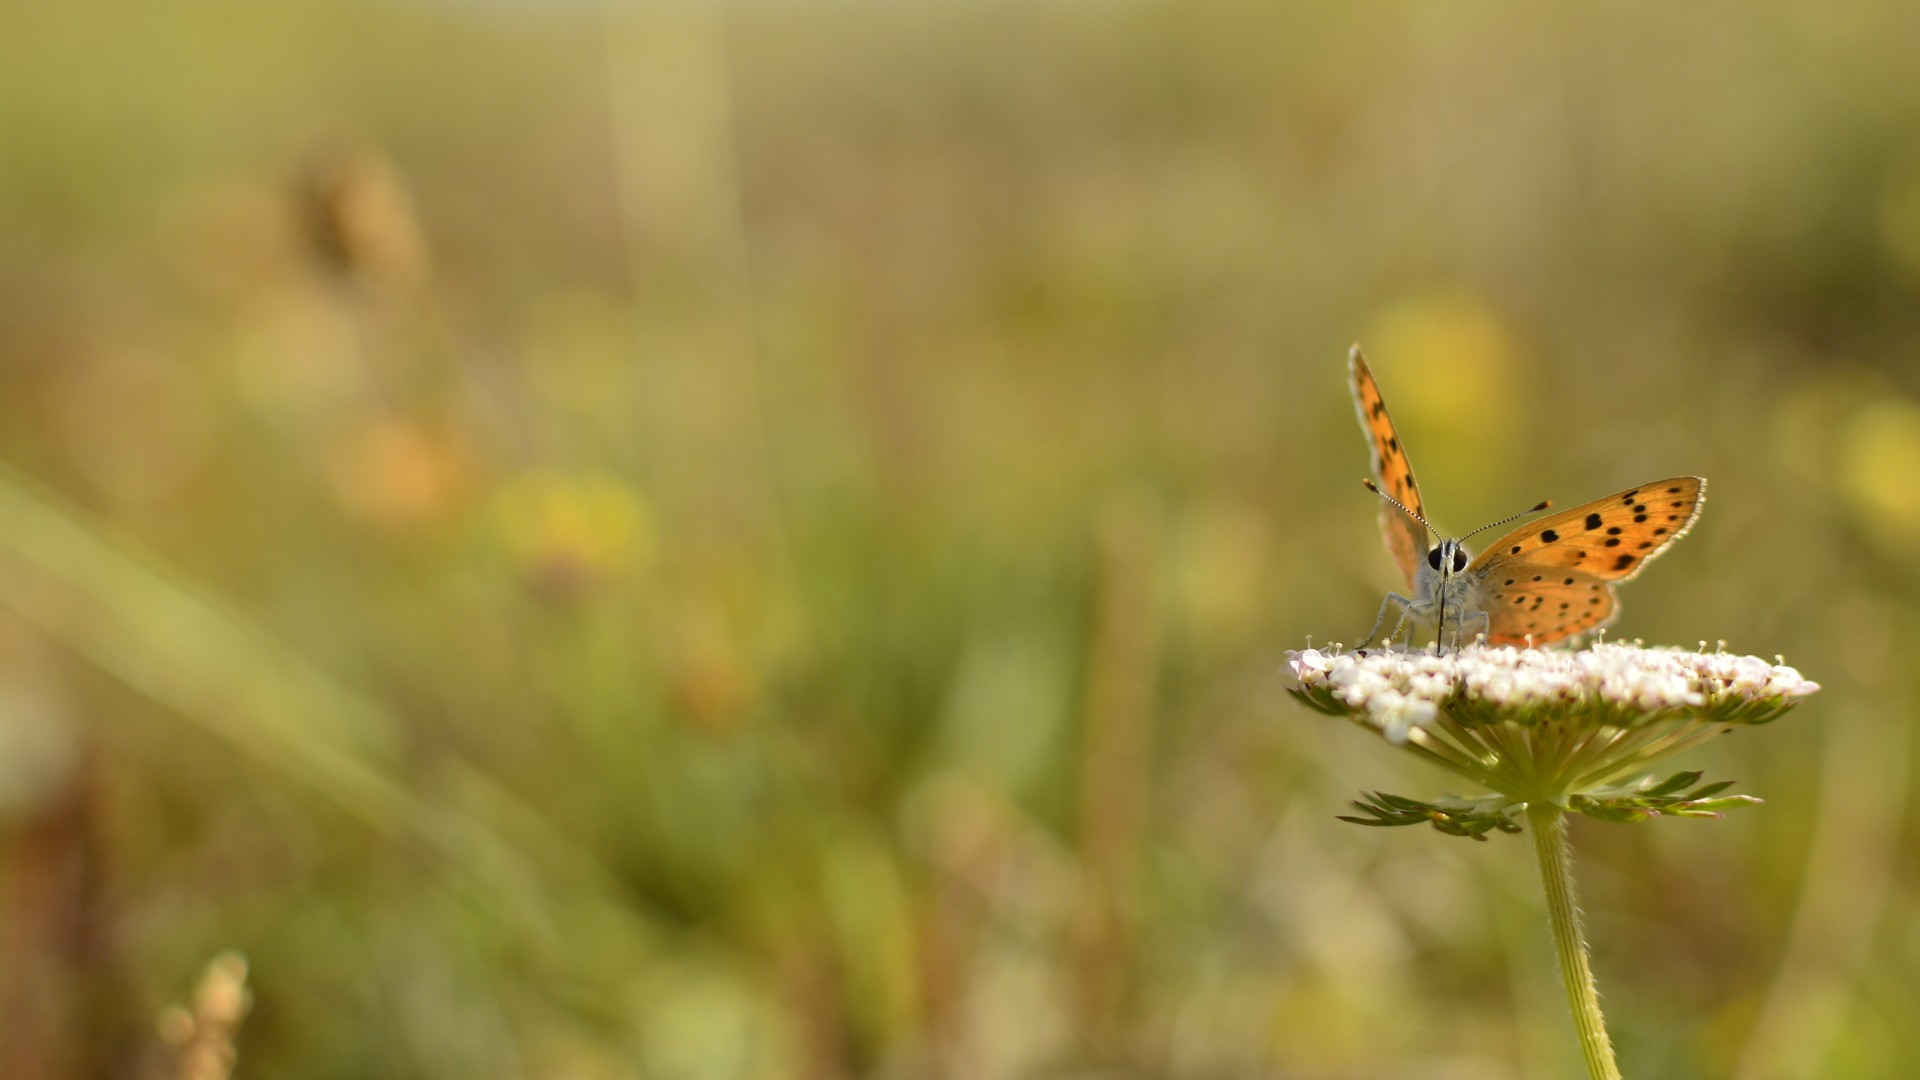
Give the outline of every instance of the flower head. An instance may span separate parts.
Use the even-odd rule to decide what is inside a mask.
[[[1428,819],[1449,832],[1448,821],[1477,836],[1510,820],[1528,801],[1544,800],[1614,821],[1665,813],[1705,817],[1749,799],[1742,796],[1715,797],[1726,784],[1691,790],[1699,774],[1624,782],[1623,778],[1656,760],[1738,726],[1769,723],[1819,687],[1791,667],[1752,656],[1613,643],[1576,651],[1474,646],[1443,654],[1394,650],[1344,652],[1307,649],[1288,654],[1297,697],[1322,712],[1347,718],[1499,794],[1493,798],[1428,804],[1389,796],[1361,806],[1386,825]]]

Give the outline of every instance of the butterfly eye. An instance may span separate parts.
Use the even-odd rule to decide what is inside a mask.
[[[1442,548],[1435,546],[1428,554],[1427,561],[1430,567],[1436,571],[1441,568]]]
[[[1464,550],[1456,548],[1453,555],[1453,571],[1457,573],[1463,571],[1468,563],[1468,559]]]

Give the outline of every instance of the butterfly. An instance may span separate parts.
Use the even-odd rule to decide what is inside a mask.
[[[1413,595],[1387,594],[1366,645],[1377,637],[1390,612],[1398,610],[1399,620],[1387,637],[1390,642],[1408,622],[1434,625],[1437,639],[1452,627],[1456,644],[1467,630],[1476,631],[1492,645],[1543,645],[1607,625],[1619,610],[1613,586],[1630,579],[1690,529],[1702,509],[1706,480],[1690,475],[1644,483],[1607,497],[1527,522],[1498,539],[1477,557],[1471,557],[1461,538],[1428,543],[1432,531],[1408,458],[1390,418],[1380,390],[1357,345],[1350,353],[1351,388],[1359,421],[1370,445],[1373,480],[1366,485],[1384,498],[1379,518],[1386,545]],[[1524,513],[1483,527],[1478,533],[1551,507],[1544,501]]]

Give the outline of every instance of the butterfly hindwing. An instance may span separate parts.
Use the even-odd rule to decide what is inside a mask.
[[[1468,566],[1469,572],[1483,572],[1491,586],[1515,576],[1514,570],[1572,570],[1606,583],[1625,581],[1687,531],[1697,517],[1704,499],[1705,479],[1687,475],[1649,483],[1524,524],[1494,543]]]
[[[1424,520],[1425,512],[1411,466],[1402,447],[1377,384],[1357,345],[1350,353],[1351,387],[1358,419],[1369,442],[1373,475],[1380,489]],[[1419,524],[1393,506],[1382,503],[1379,519],[1387,547],[1411,588],[1418,566],[1428,550],[1427,537]]]
[[[1587,573],[1509,560],[1481,589],[1481,602],[1489,617],[1486,630],[1489,645],[1547,644],[1607,624],[1618,609],[1611,585]]]

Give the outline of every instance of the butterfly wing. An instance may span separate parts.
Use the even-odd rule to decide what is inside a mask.
[[[1612,584],[1632,579],[1646,562],[1660,554],[1693,525],[1704,501],[1705,480],[1697,477],[1676,477],[1643,485],[1527,523],[1498,540],[1469,565],[1467,572],[1481,578],[1481,600],[1489,615],[1488,637],[1492,644],[1521,644],[1530,634],[1535,644],[1543,644],[1605,624],[1617,610]]]
[[[1490,645],[1542,645],[1606,625],[1617,612],[1617,602],[1611,585],[1589,574],[1512,562],[1482,587],[1480,601],[1488,614],[1487,638]]]
[[[1425,511],[1412,470],[1387,411],[1381,392],[1357,345],[1350,352],[1351,386],[1358,420],[1369,441],[1372,472],[1380,489],[1424,520]],[[1411,589],[1417,569],[1428,548],[1426,530],[1401,511],[1383,502],[1380,511],[1380,522],[1386,545],[1408,584]]]
[[[1469,569],[1495,570],[1508,562],[1523,562],[1533,566],[1576,570],[1607,582],[1627,581],[1691,527],[1704,501],[1705,480],[1697,477],[1676,477],[1643,485],[1530,522],[1503,536],[1472,562]]]

